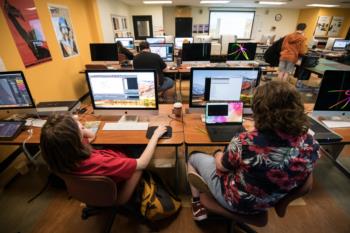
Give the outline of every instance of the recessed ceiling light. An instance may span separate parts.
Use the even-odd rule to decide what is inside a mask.
[[[144,4],[172,4],[172,1],[143,1]]]
[[[279,1],[259,1],[259,4],[266,5],[282,5],[287,4],[287,2]]]
[[[309,4],[305,6],[312,7],[339,7],[340,5],[325,4]]]
[[[220,0],[216,1],[212,0],[203,0],[199,2],[201,3],[199,4],[226,4],[230,2],[229,0]]]

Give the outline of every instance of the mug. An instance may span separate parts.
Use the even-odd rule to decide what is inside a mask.
[[[181,117],[182,113],[182,103],[176,102],[175,104],[174,102],[172,113],[173,111],[173,115],[174,113],[176,117]]]

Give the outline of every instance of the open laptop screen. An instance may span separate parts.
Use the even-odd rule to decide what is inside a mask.
[[[206,106],[206,114],[205,118],[206,124],[223,124],[242,123],[243,119],[243,103],[238,101],[237,102],[219,103],[207,103]]]

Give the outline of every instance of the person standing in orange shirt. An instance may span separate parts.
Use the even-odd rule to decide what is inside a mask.
[[[307,47],[306,42],[307,38],[304,35],[304,29],[305,31],[307,25],[305,23],[301,23],[297,25],[296,30],[295,32],[290,34],[286,36],[283,42],[280,55],[279,70],[279,74],[278,76],[279,80],[286,81],[288,80],[288,76],[293,72],[294,68],[294,66],[297,62],[299,57],[303,55],[307,52]]]

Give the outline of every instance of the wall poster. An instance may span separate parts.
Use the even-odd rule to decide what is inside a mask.
[[[344,18],[345,17],[333,16],[328,31],[328,37],[338,37],[340,32],[340,30],[343,24]]]
[[[60,46],[63,57],[66,58],[80,54],[78,52],[78,51],[75,40],[75,38],[68,10],[68,8],[63,6],[49,5],[49,9],[53,26],[55,32],[56,38]]]
[[[330,24],[331,18],[330,16],[319,16],[317,22],[316,27],[314,32],[314,36],[317,37],[326,37],[327,35],[328,29]]]
[[[9,28],[25,67],[28,67],[40,63],[52,60],[48,45],[44,35],[34,2],[33,0],[0,0],[0,5],[7,22]]]

